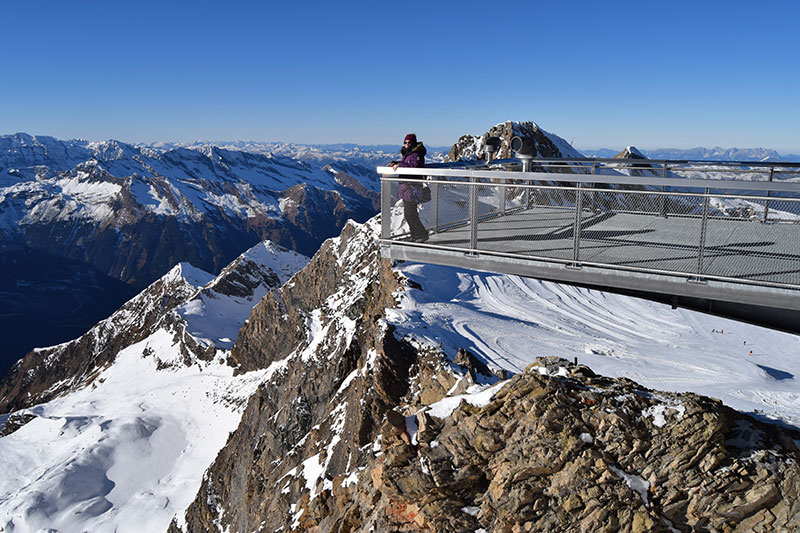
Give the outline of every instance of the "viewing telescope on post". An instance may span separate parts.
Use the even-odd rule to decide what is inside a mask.
[[[492,162],[497,151],[499,151],[502,142],[499,137],[488,137],[485,142],[483,150],[486,157],[486,163],[489,164]]]
[[[537,155],[536,143],[533,138],[528,137],[514,136],[511,141],[511,149],[515,154],[516,157],[522,161],[523,172],[527,172],[531,171],[532,165],[532,161]]]

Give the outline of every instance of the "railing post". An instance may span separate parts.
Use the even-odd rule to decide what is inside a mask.
[[[506,207],[507,193],[508,189],[505,186],[507,182],[507,178],[502,178],[500,185],[498,185],[500,192],[501,190],[500,207],[499,205],[501,215],[506,215]]]
[[[662,217],[666,218],[667,216],[666,209],[666,205],[667,199],[666,195],[661,195],[661,204],[660,213]],[[663,165],[663,177],[666,178],[668,177],[668,167],[666,161]],[[661,190],[663,194],[666,190],[666,186],[662,185]]]
[[[477,234],[478,212],[478,189],[476,177],[472,176],[470,178],[470,185],[471,189],[470,194],[470,246],[472,253],[477,254]]]
[[[431,188],[432,196],[431,200],[432,208],[431,218],[434,232],[438,232],[439,230],[439,183],[434,183]]]
[[[579,260],[580,234],[581,230],[582,208],[582,182],[578,181],[576,184],[576,211],[574,225],[574,241],[573,260],[576,267]]]
[[[591,200],[591,210],[596,213],[600,211],[600,210],[597,204],[597,192],[596,190],[591,193],[592,202]],[[597,163],[596,161],[592,163],[592,175],[597,175]],[[592,184],[593,189],[597,189],[597,183]]]
[[[762,223],[766,223],[768,219],[768,214],[770,202],[771,201],[767,200],[765,202],[763,218]],[[773,181],[774,173],[774,167],[770,167],[769,183]],[[766,196],[769,197],[771,193],[769,189],[766,193]]]
[[[526,188],[523,195],[524,201],[523,199],[526,209],[530,209],[532,205],[531,204],[531,198],[535,196],[532,193],[530,188]],[[522,183],[529,185],[533,185],[533,180],[526,180]]]
[[[704,254],[706,237],[708,212],[710,189],[706,187],[703,204],[703,210],[701,226],[697,272],[698,276],[702,274],[703,270]]]
[[[392,191],[392,182],[381,179],[381,239],[387,239],[391,238],[391,225]]]

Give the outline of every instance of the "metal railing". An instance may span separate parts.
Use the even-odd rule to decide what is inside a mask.
[[[418,169],[378,167],[382,180],[382,241],[474,254],[490,254],[558,263],[574,269],[584,265],[681,276],[698,283],[710,279],[794,289],[800,288],[800,163],[658,161],[629,159],[559,160],[533,160],[532,172],[517,171],[518,161],[499,161],[490,167],[430,167]],[[420,216],[432,235],[427,243],[410,243],[397,196],[397,182],[421,179],[432,189],[432,201],[421,205]]]

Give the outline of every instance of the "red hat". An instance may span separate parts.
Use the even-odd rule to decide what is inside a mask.
[[[414,143],[418,142],[417,141],[417,138],[415,134],[414,133],[410,133],[405,136],[404,141],[410,141]]]

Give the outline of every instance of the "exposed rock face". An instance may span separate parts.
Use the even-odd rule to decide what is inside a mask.
[[[588,368],[549,358],[502,383],[465,350],[453,355],[398,337],[382,318],[403,283],[379,255],[375,228],[348,226],[340,238],[329,241],[307,267],[279,291],[273,291],[254,309],[230,356],[240,369],[271,368],[272,376],[250,400],[239,426],[206,475],[194,504],[172,524],[170,531],[478,531],[684,531],[701,530],[734,531],[775,530],[799,527],[798,450],[792,439],[776,427],[763,425],[710,399],[691,394],[658,393],[625,379],[614,380],[595,376]],[[476,383],[498,383],[492,400],[477,404],[463,403],[449,414],[426,407],[447,396],[472,391]]]
[[[540,367],[532,367],[508,382],[486,407],[478,408],[464,403],[442,422],[420,425],[419,446],[409,445],[401,427],[386,423],[382,434],[385,453],[372,466],[372,480],[382,497],[374,507],[385,507],[388,529],[447,531],[474,530],[481,527],[489,531],[637,531],[704,530],[727,531],[781,530],[800,526],[797,492],[798,452],[793,441],[773,426],[763,425],[707,398],[689,394],[666,394],[647,390],[626,379],[614,380],[592,376],[591,370],[562,362],[564,377],[540,375]]]
[[[188,531],[221,530],[227,527],[237,531],[288,527],[305,512],[313,512],[307,503],[311,495],[329,499],[332,475],[357,474],[372,453],[371,444],[386,414],[408,391],[408,370],[415,353],[411,347],[395,339],[381,317],[385,308],[391,306],[398,283],[387,261],[379,257],[375,227],[367,228],[348,225],[340,238],[328,241],[307,267],[279,291],[272,292],[255,308],[232,350],[231,361],[242,370],[272,367],[274,376],[251,398],[240,425],[207,474],[198,497],[185,515]],[[324,332],[324,340],[311,342],[319,332]],[[326,513],[325,509],[314,509],[313,513]]]
[[[33,351],[13,366],[0,384],[0,412],[9,412],[47,401],[63,392],[92,380],[103,366],[111,362],[120,350],[148,336],[157,322],[170,310],[187,299],[196,289],[179,275],[180,267],[176,269],[154,283],[144,291],[129,301],[109,318],[102,321],[81,337],[67,343]]]
[[[493,127],[487,132],[480,136],[462,135],[453,146],[444,161],[454,161],[474,159],[485,159],[484,148],[486,141],[489,137],[498,137],[501,141],[500,149],[494,154],[496,159],[513,158],[514,154],[511,150],[511,141],[515,136],[526,137],[534,140],[538,158],[546,158],[583,157],[580,153],[575,150],[563,139],[553,134],[540,129],[534,122],[517,122],[507,121]]]
[[[0,384],[0,414],[48,401],[68,390],[74,390],[91,382],[106,365],[111,364],[121,350],[147,337],[160,326],[167,326],[180,342],[185,364],[190,364],[194,358],[209,360],[215,353],[217,347],[207,339],[196,341],[193,335],[182,335],[187,327],[187,319],[177,310],[180,305],[195,302],[202,305],[204,299],[215,301],[227,296],[242,299],[259,299],[270,289],[279,286],[307,262],[307,258],[265,241],[243,254],[225,268],[216,278],[185,263],[179,265],[78,339],[56,346],[33,351],[16,364]]]
[[[648,158],[639,151],[639,150],[632,146],[628,146],[613,157],[616,159],[646,159]]]

